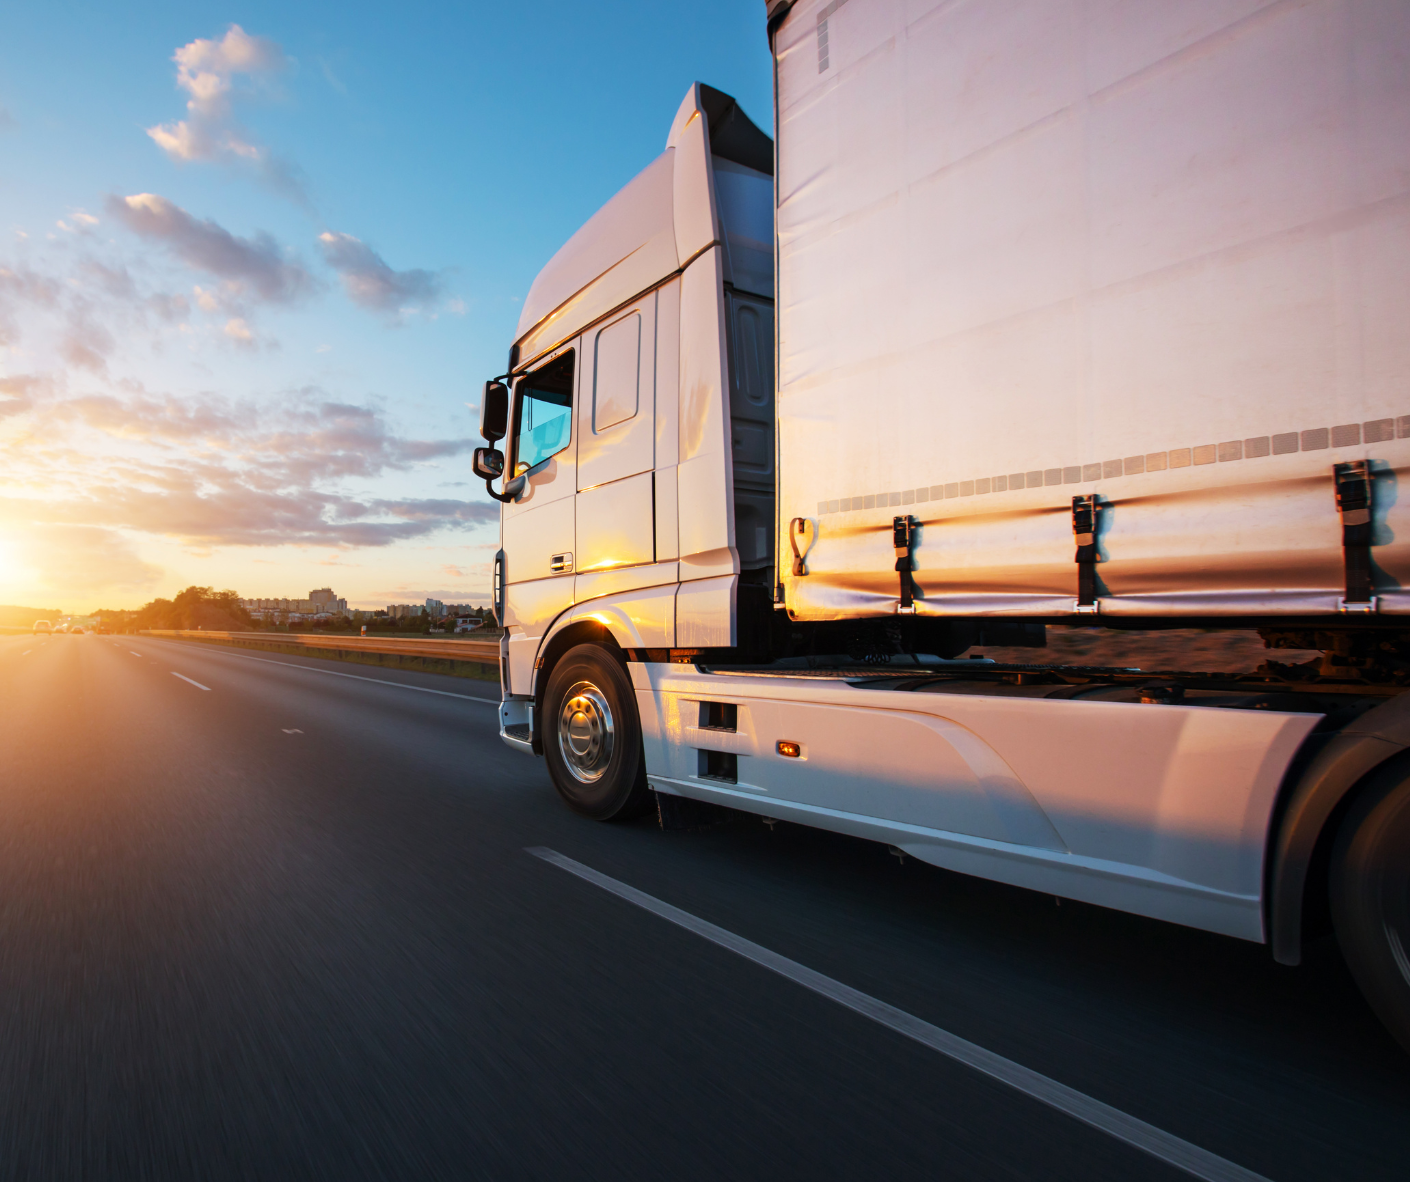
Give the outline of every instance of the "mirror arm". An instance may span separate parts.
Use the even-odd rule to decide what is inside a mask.
[[[493,498],[502,503],[515,501],[524,488],[526,481],[522,474],[506,481],[504,493],[497,492],[493,487],[491,481],[486,480],[486,489]]]

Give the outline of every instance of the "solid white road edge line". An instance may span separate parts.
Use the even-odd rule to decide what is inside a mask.
[[[648,911],[986,1075],[1142,1151],[1207,1182],[1269,1182],[1266,1178],[1045,1076],[669,904],[546,847],[527,847],[525,851]]]
[[[179,673],[173,671],[172,675],[177,677],[185,681],[199,689],[210,692],[210,688],[196,681]]]
[[[494,699],[486,699],[444,691],[392,682],[379,679],[293,664],[289,662],[274,660],[221,649],[222,655],[231,656],[284,666],[310,672],[359,680],[420,692],[499,706],[501,701]]]

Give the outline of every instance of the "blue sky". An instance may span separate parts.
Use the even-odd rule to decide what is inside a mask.
[[[335,5],[28,5],[8,10],[0,50],[0,600],[77,610],[136,604],[195,582],[233,588],[247,596],[295,596],[327,584],[361,607],[423,598],[482,602],[498,520],[467,468],[480,381],[502,369],[522,299],[538,269],[581,223],[661,150],[676,106],[695,79],[734,94],[758,124],[770,128],[770,82],[762,0],[712,0],[711,4]]]

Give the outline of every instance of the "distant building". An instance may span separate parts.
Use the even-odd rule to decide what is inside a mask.
[[[423,604],[388,604],[385,610],[385,616],[395,619],[424,615],[437,620],[441,620],[453,617],[458,618],[469,616],[481,617],[484,610],[467,604],[447,604],[439,600],[428,597]]]
[[[278,622],[296,622],[303,619],[324,619],[348,615],[347,601],[337,597],[330,587],[311,591],[306,599],[269,598],[240,600],[241,605],[256,619],[271,620]]]

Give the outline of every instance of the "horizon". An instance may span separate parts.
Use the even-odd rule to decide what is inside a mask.
[[[69,611],[63,606],[13,603],[0,603],[0,619],[7,613],[49,612],[55,615],[71,617],[76,616],[92,617],[107,613],[134,613],[158,600],[170,600],[173,596],[156,596],[142,603],[126,606],[103,604],[81,611]],[[375,608],[358,608],[363,612],[388,609],[399,606],[425,606],[429,600],[440,602],[447,607],[468,607],[478,610],[488,610],[490,597],[485,594],[483,603],[476,603],[474,595],[458,601],[442,601],[433,596],[412,597],[402,603],[390,602]],[[242,596],[236,588],[204,587],[217,594],[232,593],[242,601],[254,601],[259,599],[302,601],[311,598],[312,594],[320,590],[332,591],[337,599],[347,599],[336,594],[336,588],[327,587],[310,589],[308,594],[301,596]],[[197,586],[193,584],[174,593],[178,594]]]

